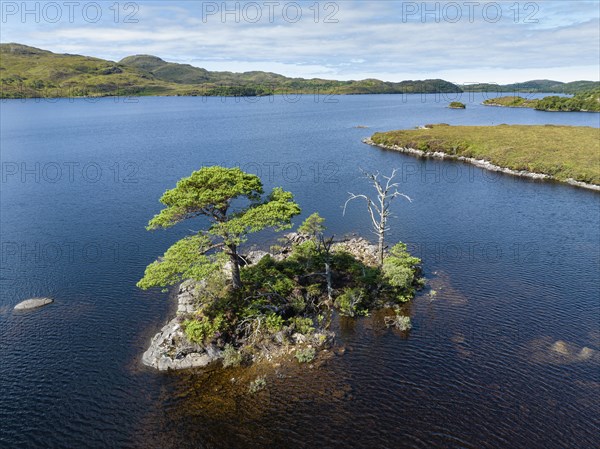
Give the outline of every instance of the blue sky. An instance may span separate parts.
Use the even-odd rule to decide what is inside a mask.
[[[258,1],[254,2],[190,1],[67,1],[40,2],[2,1],[0,41],[22,43],[62,53],[75,53],[115,60],[134,54],[153,54],[168,61],[186,63],[212,70],[248,71],[253,70],[271,71],[289,76],[347,79],[376,78],[391,81],[410,79],[442,78],[455,82],[490,82],[505,83],[545,78],[566,81],[600,78],[600,0],[517,2],[480,2],[332,1]]]

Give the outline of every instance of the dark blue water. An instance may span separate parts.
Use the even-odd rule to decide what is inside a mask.
[[[545,112],[483,107],[478,93],[463,110],[447,110],[448,97],[396,95],[242,99],[158,98],[1,102],[1,152],[0,447],[223,447],[325,447],[590,448],[599,446],[600,417],[600,194],[564,185],[502,176],[457,163],[419,160],[361,144],[361,139],[379,131],[443,122],[451,124],[559,124],[599,126],[599,114]],[[230,392],[217,374],[159,374],[140,366],[140,357],[153,333],[167,320],[172,306],[166,293],[137,291],[135,285],[147,264],[201,221],[164,232],[147,233],[143,226],[159,209],[158,197],[177,180],[206,164],[237,165],[262,177],[268,188],[279,185],[294,192],[306,216],[316,210],[326,218],[331,234],[369,233],[367,217],[357,203],[343,217],[341,208],[349,192],[367,191],[358,169],[389,171],[397,167],[411,203],[398,201],[390,241],[404,240],[422,260],[435,296],[421,295],[409,307],[414,327],[408,337],[386,330],[381,315],[338,323],[339,344],[347,350],[313,370],[297,370],[269,378],[268,392],[251,398]],[[31,296],[52,296],[56,303],[31,313],[12,312],[14,304]],[[270,236],[261,236],[249,243],[262,244]]]

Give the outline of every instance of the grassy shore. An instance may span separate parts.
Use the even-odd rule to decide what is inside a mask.
[[[426,129],[392,131],[374,134],[371,139],[375,144],[388,147],[395,146],[420,150],[426,152],[442,152],[453,156],[479,159],[483,159],[493,164],[513,170],[547,174],[560,181],[573,180],[590,184],[600,185],[600,129],[588,127],[556,126],[552,125],[538,126],[514,125],[484,126],[464,126],[428,125]]]
[[[493,106],[513,107],[530,108],[535,108],[537,104],[537,100],[531,100],[518,96],[506,96],[497,98],[485,100],[483,103],[484,105]]]
[[[588,91],[582,91],[571,97],[548,96],[540,99],[528,99],[518,96],[507,96],[485,100],[483,104],[489,106],[532,108],[542,111],[555,112],[600,112],[600,88],[596,88]]]

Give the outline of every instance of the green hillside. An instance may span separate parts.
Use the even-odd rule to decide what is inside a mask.
[[[600,87],[600,82],[592,81],[577,81],[566,83],[550,80],[533,80],[520,83],[502,85],[486,83],[466,85],[459,86],[466,92],[495,92],[520,93],[554,93],[575,94],[580,92],[587,91]]]
[[[0,98],[65,97],[129,95],[244,95],[251,96],[290,93],[319,94],[370,94],[393,93],[441,93],[462,92],[457,85],[441,80],[406,81],[395,83],[371,79],[356,81],[341,81],[318,79],[289,78],[278,74],[257,71],[241,73],[223,72],[212,72],[186,64],[169,63],[155,56],[145,55],[129,56],[117,62],[78,55],[59,54],[19,44],[0,44]]]
[[[175,92],[175,87],[157,79],[146,71],[101,59],[76,55],[58,54],[18,44],[0,44],[0,85],[2,98],[59,97],[154,94],[167,94]]]
[[[555,96],[545,97],[537,101],[535,108],[539,110],[550,111],[572,111],[595,112],[600,112],[600,87],[592,90],[578,93],[573,97],[561,97]]]
[[[560,112],[600,112],[600,88],[580,92],[571,97],[548,96],[541,99],[528,99],[518,96],[508,96],[485,100],[483,104],[490,106],[519,107],[530,108],[543,111]]]

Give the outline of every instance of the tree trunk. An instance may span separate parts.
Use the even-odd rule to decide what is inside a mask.
[[[232,286],[235,291],[236,290],[240,289],[242,286],[239,263],[239,257],[237,253],[237,249],[236,245],[227,245],[229,252],[230,260],[232,267],[231,266]]]
[[[385,232],[383,228],[380,228],[379,231],[378,249],[378,253],[379,265],[382,266],[383,265],[384,251],[384,244]]]
[[[387,215],[387,211],[388,205],[386,205],[387,193],[388,192],[387,188],[382,192],[380,188],[377,189],[380,193],[379,198],[380,202],[379,215],[380,213],[379,222],[379,227],[378,232],[379,236],[378,247],[379,267],[383,266],[384,252],[384,245],[386,226]]]
[[[331,301],[333,300],[333,296],[332,277],[331,267],[328,259],[325,263],[326,280],[327,284],[328,299]]]

